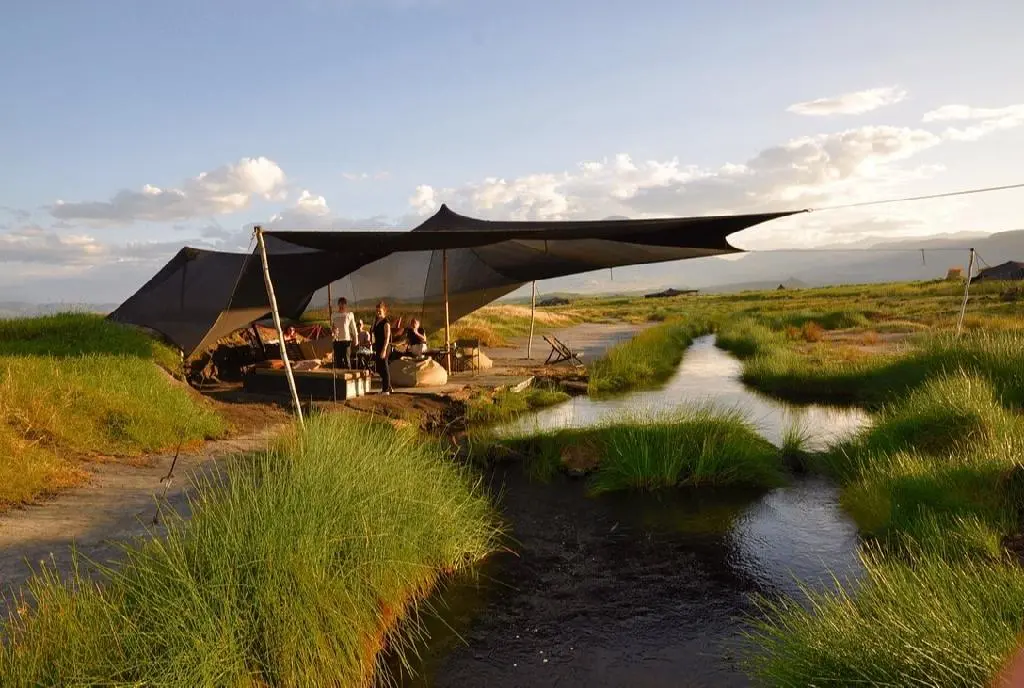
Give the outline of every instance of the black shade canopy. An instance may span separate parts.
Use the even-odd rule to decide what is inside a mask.
[[[739,252],[727,242],[727,235],[795,212],[661,219],[584,221],[488,221],[462,216],[444,206],[413,231],[264,231],[269,266],[281,315],[299,317],[316,291],[339,280],[350,289],[353,302],[366,303],[385,300],[404,313],[417,314],[428,329],[443,324],[442,254],[447,256],[449,308],[453,321],[532,281],[633,264],[653,263]],[[146,327],[161,333],[188,354],[211,347],[218,339],[270,314],[259,254],[237,254],[185,248],[109,317],[117,321]]]

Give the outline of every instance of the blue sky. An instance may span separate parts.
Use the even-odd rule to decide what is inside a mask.
[[[122,298],[183,244],[244,248],[247,223],[322,227],[414,222],[442,200],[466,214],[550,219],[725,212],[812,205],[1022,181],[1018,167],[1024,147],[1024,48],[1019,40],[1024,4],[1008,0],[949,3],[940,12],[934,2],[695,2],[388,0],[53,1],[7,3],[0,10],[0,78],[5,94],[0,126],[0,300],[34,294],[43,299]],[[734,237],[755,247],[801,246],[949,231],[1014,229],[1022,196],[1011,192],[963,200],[789,221]]]

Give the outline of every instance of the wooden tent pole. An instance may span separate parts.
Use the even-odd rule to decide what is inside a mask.
[[[445,335],[446,367],[449,372],[452,372],[451,357],[450,326],[449,309],[448,274],[448,266],[447,253],[446,249],[442,249],[442,273],[445,325]]]
[[[261,256],[265,285],[270,302],[274,323],[278,333],[280,352],[291,394],[300,426],[304,429],[304,420],[295,382],[287,352],[284,335],[273,285],[270,274],[267,254],[262,230],[259,225],[254,228]]]
[[[330,281],[327,286],[327,313],[328,317],[327,319],[329,328],[333,328],[332,315],[332,289]],[[333,329],[332,332],[333,335]]]
[[[536,282],[533,280],[532,285],[531,312],[531,317],[530,332],[528,344],[528,359],[532,359],[532,346],[534,335],[536,300]]]

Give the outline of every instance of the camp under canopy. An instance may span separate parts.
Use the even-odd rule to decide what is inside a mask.
[[[450,317],[453,321],[533,281],[628,265],[662,262],[741,252],[727,242],[727,235],[798,211],[759,214],[658,219],[583,221],[488,221],[462,216],[444,206],[413,231],[263,231],[270,273],[281,315],[297,319],[308,306],[315,292],[329,284],[346,280],[357,303],[387,302],[403,313],[418,313],[426,328],[444,325],[445,263]],[[218,339],[269,315],[271,308],[258,253],[240,254],[184,248],[135,294],[108,316],[113,320],[157,330],[187,355],[213,347]]]

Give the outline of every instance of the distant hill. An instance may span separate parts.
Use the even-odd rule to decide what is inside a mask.
[[[7,319],[25,317],[31,317],[71,311],[80,312],[91,312],[106,314],[116,309],[119,304],[61,303],[33,303],[17,301],[0,301],[0,319]]]
[[[781,281],[793,280],[808,287],[848,284],[927,280],[944,278],[949,267],[967,268],[969,246],[978,250],[980,267],[1001,263],[1007,260],[1024,260],[1024,230],[1014,230],[985,236],[969,233],[893,241],[866,243],[809,250],[760,251],[727,256],[631,267],[616,268],[612,280],[607,269],[544,282],[538,294],[630,294],[660,290],[668,287],[700,289],[702,293],[776,288]],[[528,302],[529,288],[514,292],[510,297],[521,299],[525,293]]]

